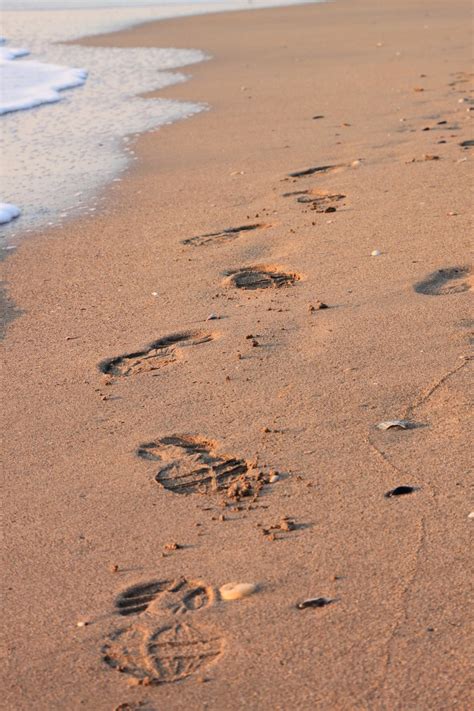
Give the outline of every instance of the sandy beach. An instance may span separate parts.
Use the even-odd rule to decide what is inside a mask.
[[[2,354],[4,485],[3,504],[3,708],[16,710],[159,711],[203,710],[214,711],[466,711],[474,705],[469,685],[469,540],[472,527],[470,420],[472,309],[470,258],[473,115],[470,12],[468,0],[337,0],[333,3],[190,17],[151,23],[82,42],[94,46],[197,48],[213,58],[188,69],[193,78],[155,96],[209,104],[209,111],[139,137],[134,146],[138,159],[123,180],[108,187],[105,207],[93,216],[29,237],[0,265],[11,305]],[[218,590],[228,582],[252,583],[251,594],[229,601]]]

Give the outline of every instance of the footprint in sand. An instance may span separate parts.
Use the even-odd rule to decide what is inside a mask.
[[[350,168],[356,168],[360,166],[362,160],[358,159],[349,163],[314,166],[308,168],[295,171],[288,173],[288,177],[295,178],[305,177],[317,174],[325,174],[337,172]]]
[[[110,667],[135,678],[139,684],[157,684],[181,680],[197,672],[217,659],[223,651],[223,641],[220,635],[195,624],[176,620],[176,615],[188,612],[199,612],[214,602],[214,591],[202,581],[192,581],[182,578],[174,581],[152,581],[132,586],[121,592],[115,600],[115,612],[121,616],[140,616],[140,620],[133,620],[131,624],[113,630],[101,648],[102,660]],[[157,623],[157,617],[162,619]]]
[[[270,228],[272,225],[261,223],[254,223],[256,224],[245,225],[234,227],[224,229],[218,232],[205,234],[186,239],[181,241],[182,245],[193,246],[204,246],[210,244],[217,244],[236,239],[243,233],[261,229]]]
[[[115,630],[101,648],[102,660],[111,668],[133,677],[143,684],[154,685],[180,681],[202,670],[220,657],[223,651],[224,643],[220,636],[209,629],[189,623],[181,622],[177,623],[166,623],[157,627],[141,624],[137,624]]]
[[[294,285],[300,278],[299,274],[283,271],[276,267],[261,265],[255,265],[225,272],[225,276],[224,285],[232,286],[240,289],[253,290],[271,288],[279,288]]]
[[[426,295],[447,295],[460,293],[470,290],[472,285],[471,269],[467,266],[456,266],[441,269],[434,272],[421,281],[416,283],[413,288],[418,293]]]
[[[268,480],[267,475],[255,468],[246,460],[218,454],[216,443],[199,437],[174,435],[140,445],[137,450],[137,456],[150,461],[162,463],[155,477],[156,482],[173,493],[182,494],[208,494],[223,493],[229,500],[239,500],[244,497],[256,497]]]
[[[312,211],[313,210],[319,213],[336,212],[336,205],[346,197],[344,194],[332,193],[328,191],[313,189],[307,189],[309,190],[296,191],[285,193],[284,192],[283,197],[287,197],[296,196],[296,201],[301,204],[308,205]]]
[[[103,360],[98,366],[100,371],[105,374],[120,377],[124,377],[157,370],[177,361],[180,355],[180,348],[202,344],[213,340],[214,336],[208,333],[198,332],[185,332],[164,337],[153,342],[138,351]]]
[[[344,164],[333,164],[331,165],[316,166],[300,170],[294,171],[288,174],[288,177],[296,178],[309,176],[315,174],[325,174],[340,170],[348,166]]]
[[[127,588],[116,597],[114,605],[116,613],[123,616],[139,615],[147,610],[152,613],[167,611],[176,614],[182,614],[188,611],[195,611],[209,606],[214,600],[214,594],[212,589],[201,581],[190,581],[183,577],[176,580],[156,580],[138,584]]]

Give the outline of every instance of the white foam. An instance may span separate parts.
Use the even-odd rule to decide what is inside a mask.
[[[0,58],[0,81],[1,85],[0,106],[0,115],[10,112],[28,109],[47,103],[54,103],[60,101],[61,97],[59,92],[68,89],[82,85],[86,81],[87,73],[84,69],[72,68],[30,60],[20,61],[13,61],[18,57],[27,54],[26,50],[19,54],[22,50],[12,50],[3,53],[11,57]]]
[[[0,60],[6,61],[8,60],[12,60],[16,58],[25,56],[29,54],[29,50],[22,48],[13,48],[4,46],[6,41],[4,38],[0,38]]]
[[[15,205],[8,203],[4,203],[0,202],[0,224],[5,224],[20,216],[20,212],[19,208]]]
[[[193,115],[204,109],[206,105],[159,98],[145,98],[141,95],[185,81],[188,77],[174,69],[205,60],[207,55],[196,49],[86,47],[60,43],[86,35],[96,34],[155,19],[227,10],[263,7],[324,0],[238,0],[158,2],[154,0],[0,0],[0,5],[15,9],[2,12],[2,33],[9,37],[11,47],[0,43],[0,65],[8,79],[2,86],[0,152],[1,191],[3,198],[21,206],[21,229],[28,232],[44,225],[57,224],[78,214],[89,214],[92,220],[98,191],[124,171],[134,159],[132,138],[125,146],[124,139]],[[2,236],[11,233],[12,227],[7,225],[2,228]],[[108,205],[102,201],[95,214],[100,212]],[[113,5],[113,9],[96,9],[104,4]],[[20,59],[28,53],[24,46],[30,50],[32,58]],[[87,68],[87,82],[86,70],[70,69],[74,66]],[[74,91],[63,91],[74,86],[81,87]],[[48,6],[58,8],[53,10],[40,9]]]

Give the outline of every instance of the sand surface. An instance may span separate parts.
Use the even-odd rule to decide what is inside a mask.
[[[470,276],[468,250],[472,150],[459,145],[471,138],[469,3],[465,0],[338,0],[332,4],[199,17],[156,23],[92,41],[108,45],[198,47],[215,58],[191,69],[192,80],[159,95],[209,103],[212,110],[143,137],[135,144],[139,160],[123,182],[109,188],[107,207],[97,216],[28,239],[1,267],[18,316],[7,328],[2,371],[4,468],[2,597],[5,646],[2,708],[20,710],[313,710],[440,711],[472,708],[468,682],[469,498]],[[233,581],[259,585],[255,593],[239,600],[220,600],[218,587]],[[380,431],[376,423],[402,418],[417,426]],[[308,598],[326,598],[331,604],[301,610],[296,605]],[[322,165],[338,167],[295,178],[287,174]],[[412,494],[385,497],[400,485],[413,487]],[[229,233],[222,230],[256,224],[258,229]]]

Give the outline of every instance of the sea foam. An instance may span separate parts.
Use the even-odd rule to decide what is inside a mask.
[[[207,59],[206,55],[197,49],[88,47],[61,43],[83,36],[116,30],[142,22],[168,17],[238,9],[263,7],[321,0],[221,0],[164,3],[146,0],[0,0],[2,7],[2,33],[8,36],[10,44],[0,44],[0,64],[6,78],[2,84],[0,153],[1,189],[2,198],[21,207],[21,220],[2,226],[2,236],[10,238],[20,229],[26,232],[46,226],[59,225],[66,219],[85,214],[91,216],[98,214],[110,204],[98,196],[102,187],[116,180],[135,158],[133,147],[134,136],[193,115],[207,107],[203,104],[156,98],[143,98],[143,95],[186,80],[188,76],[175,70]],[[98,5],[114,5],[113,9],[90,9]],[[86,67],[87,71],[71,67]],[[76,87],[72,92],[64,89]]]
[[[5,224],[20,216],[20,211],[18,207],[12,204],[8,203],[4,203],[0,202],[0,224]]]
[[[60,91],[82,85],[85,81],[87,76],[86,70],[61,66],[37,61],[29,60],[18,61],[18,58],[29,54],[28,50],[4,47],[0,48],[0,80],[1,84],[0,105],[0,115],[10,112],[32,108],[42,104],[58,102],[61,98]]]

